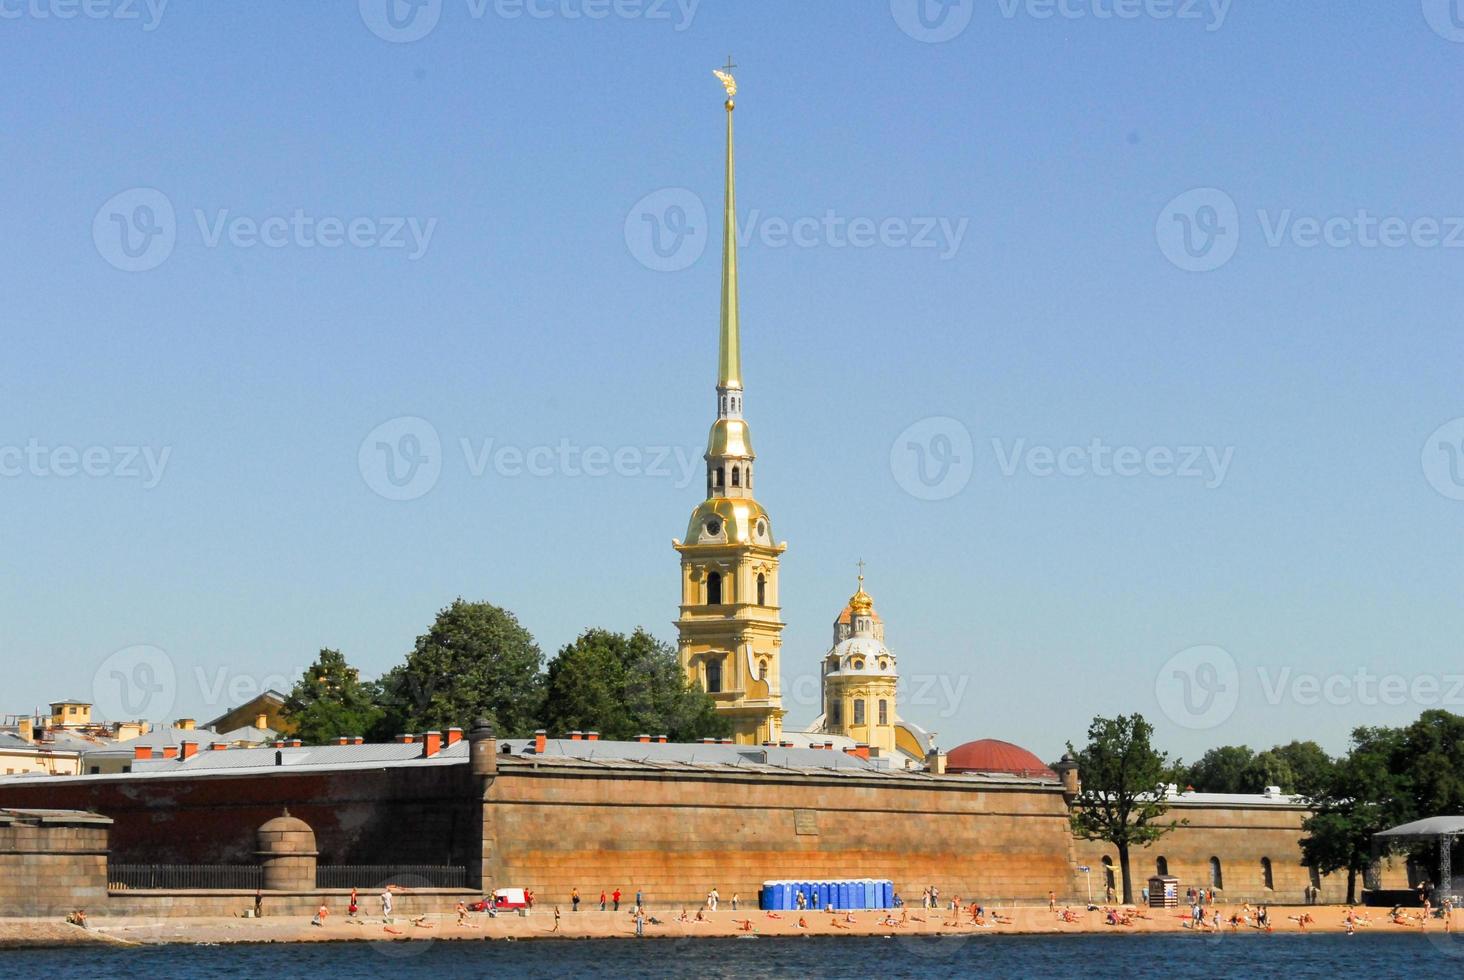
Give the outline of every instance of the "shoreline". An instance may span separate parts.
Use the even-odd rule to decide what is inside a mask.
[[[324,926],[313,926],[307,916],[285,916],[260,918],[192,917],[153,919],[130,917],[94,917],[86,930],[57,919],[0,918],[0,950],[97,945],[130,948],[170,945],[213,945],[340,942],[430,942],[635,939],[635,924],[629,912],[564,912],[556,931],[553,911],[540,908],[527,915],[505,914],[492,918],[476,912],[461,926],[453,914],[428,915],[416,920],[401,915],[386,923],[380,916],[329,917]],[[1121,934],[1217,936],[1216,930],[1188,928],[1189,916],[1175,909],[1144,909],[1127,925],[1108,925],[1105,909],[1090,912],[1080,906],[1071,907],[1077,921],[1065,921],[1044,905],[991,910],[1007,921],[974,925],[965,911],[954,925],[950,909],[908,909],[908,920],[902,924],[900,910],[894,910],[892,926],[883,911],[800,913],[807,926],[799,927],[800,912],[780,912],[772,916],[761,910],[703,912],[704,921],[679,922],[676,913],[652,910],[660,924],[646,923],[644,939],[677,941],[702,938],[783,938],[795,936],[849,936],[903,938]],[[1271,906],[1272,930],[1229,925],[1229,917],[1243,908],[1220,906],[1223,924],[1218,935],[1345,934],[1348,906]],[[1443,920],[1430,920],[1425,927],[1395,924],[1382,909],[1361,909],[1367,921],[1356,926],[1355,934],[1445,934]],[[1295,918],[1305,912],[1315,919],[1303,929]]]

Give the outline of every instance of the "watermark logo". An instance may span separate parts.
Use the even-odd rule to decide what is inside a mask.
[[[1440,494],[1452,500],[1464,500],[1464,418],[1457,418],[1439,427],[1425,441],[1422,451],[1422,466],[1425,477],[1431,486]]]
[[[159,27],[170,0],[0,0],[0,20],[15,20],[26,18],[37,20],[73,20],[79,17],[90,20],[140,21],[143,32],[152,32]]]
[[[924,43],[939,43],[951,40],[965,31],[973,17],[975,0],[890,0],[890,12],[896,23],[905,34],[915,40]]]
[[[66,445],[46,446],[33,436],[23,445],[0,445],[0,478],[31,477],[41,479],[85,477],[99,479],[138,480],[144,489],[151,490],[161,482],[172,453],[172,446],[112,446],[94,445],[82,447]]]
[[[1205,30],[1212,33],[1221,29],[1227,20],[1232,0],[996,0],[1003,19],[1011,20],[1021,16],[1034,20],[1095,21],[1130,21],[1144,19],[1160,21],[1205,21]]]
[[[415,261],[426,255],[437,226],[437,217],[422,219],[415,216],[367,215],[349,217],[313,214],[301,207],[285,213],[256,216],[237,214],[228,208],[192,209],[192,218],[202,245],[210,250],[227,246],[239,249],[371,249],[406,252],[407,261]],[[99,254],[114,267],[131,273],[156,269],[172,255],[180,234],[173,202],[155,188],[133,188],[112,197],[99,210],[93,220],[93,240]]]
[[[1443,39],[1456,43],[1464,43],[1464,0],[1422,0],[1422,12],[1431,29]]]
[[[435,427],[425,419],[413,416],[393,418],[377,426],[363,439],[358,451],[358,466],[367,486],[387,500],[406,501],[422,497],[434,488],[442,472],[443,456],[440,437]]]
[[[161,649],[148,645],[135,645],[116,651],[104,659],[93,674],[92,699],[96,717],[118,721],[145,718],[165,718],[170,715],[177,693],[177,675],[172,659]]]
[[[1190,479],[1201,480],[1206,489],[1217,489],[1223,484],[1234,457],[1235,448],[1197,445],[1157,446],[1110,445],[1101,438],[1094,438],[1086,445],[1055,446],[1029,443],[1020,437],[1007,446],[1001,438],[993,438],[992,445],[1002,476],[1012,478],[1021,470],[1034,477],[1062,476],[1076,478],[1141,477]]]
[[[970,431],[960,420],[939,416],[922,419],[909,426],[895,438],[890,451],[890,467],[897,484],[914,498],[930,501],[949,499],[962,491],[970,481],[974,466],[974,448]]]
[[[392,43],[409,43],[422,39],[435,29],[441,16],[443,0],[359,0],[360,15],[367,28],[379,38]]]
[[[112,266],[125,272],[141,272],[156,268],[168,259],[175,246],[177,234],[176,216],[170,198],[154,188],[137,187],[119,193],[103,204],[95,215],[92,228],[93,240],[99,254]]]
[[[643,197],[631,208],[624,221],[624,237],[631,255],[646,268],[661,272],[675,272],[689,267],[699,259],[707,247],[709,223],[705,206],[700,197],[686,187],[660,189]]]
[[[1225,192],[1215,188],[1196,188],[1174,198],[1162,211],[1156,223],[1155,234],[1160,250],[1170,262],[1180,269],[1191,272],[1209,272],[1222,267],[1232,259],[1239,245],[1240,229],[1239,211],[1234,200]]]
[[[1155,696],[1160,708],[1171,721],[1185,728],[1201,730],[1217,727],[1229,719],[1238,705],[1240,690],[1239,670],[1234,659],[1224,648],[1212,645],[1198,645],[1179,651],[1164,664],[1155,679]]]

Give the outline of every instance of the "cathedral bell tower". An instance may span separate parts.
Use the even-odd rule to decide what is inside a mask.
[[[780,655],[782,624],[778,599],[778,568],[787,543],[774,543],[769,516],[753,497],[755,456],[743,411],[738,300],[733,137],[733,115],[736,84],[729,71],[716,71],[726,90],[726,172],[717,407],[706,450],[706,499],[693,511],[684,542],[672,541],[680,557],[681,585],[680,615],[677,620],[679,660],[688,677],[711,695],[720,713],[731,719],[738,744],[756,744],[781,737]]]

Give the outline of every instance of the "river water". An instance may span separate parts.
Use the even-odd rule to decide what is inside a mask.
[[[1133,977],[1218,978],[1264,976],[1297,978],[1464,977],[1464,936],[1364,933],[1351,937],[1340,935],[1122,935],[1015,937],[817,937],[704,939],[371,942],[126,948],[96,947],[0,952],[0,977],[130,976],[150,980],[230,978],[257,980],[364,978],[546,977],[607,976],[618,978],[725,977],[868,978],[897,977]]]

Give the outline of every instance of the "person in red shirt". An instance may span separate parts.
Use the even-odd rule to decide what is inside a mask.
[[[617,886],[612,895],[613,905],[614,911],[618,911],[622,895],[621,891]]]
[[[605,891],[602,889],[599,900],[599,908],[601,911],[605,911],[607,906],[607,897]]]

